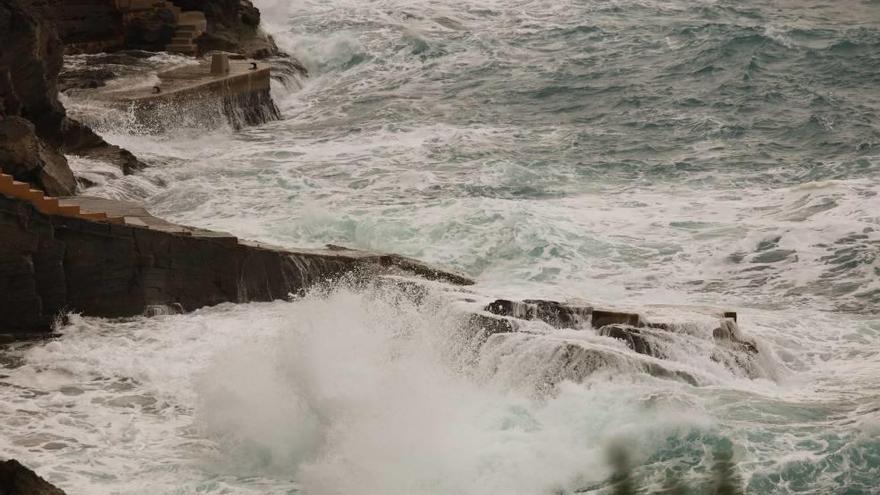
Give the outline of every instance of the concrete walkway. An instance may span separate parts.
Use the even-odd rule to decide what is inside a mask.
[[[200,60],[198,64],[184,66],[158,73],[160,83],[156,86],[123,91],[96,90],[95,94],[98,98],[121,103],[135,103],[144,105],[173,101],[195,96],[200,97],[206,96],[221,97],[240,96],[261,91],[269,91],[271,71],[268,65],[249,60],[228,60],[229,71],[224,73],[212,73],[210,60]]]

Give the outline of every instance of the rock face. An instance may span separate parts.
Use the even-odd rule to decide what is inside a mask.
[[[124,169],[141,165],[130,153],[106,142],[85,126],[67,117],[65,109],[58,99],[57,77],[62,65],[62,46],[51,23],[41,17],[37,8],[23,0],[0,0],[0,46],[5,47],[0,53],[0,168],[15,177],[53,194],[74,194],[76,186],[63,154],[68,153],[104,159],[114,162]]]
[[[325,250],[285,251],[242,242],[229,235],[184,228],[146,217],[134,218],[141,226],[98,222],[39,213],[29,202],[0,195],[0,291],[0,321],[4,327],[0,331],[15,333],[49,330],[55,318],[66,310],[95,316],[118,317],[137,315],[163,307],[187,311],[224,302],[268,301],[288,298],[324,281],[350,273],[401,271],[460,284],[472,283],[467,279],[436,270],[404,257],[333,248]]]
[[[171,3],[159,1],[127,0],[28,0],[40,13],[54,25],[64,46],[64,51],[69,54],[106,52],[129,48],[160,51],[170,42],[176,25],[176,16]]]
[[[10,116],[0,120],[0,163],[4,164],[3,169],[20,180],[39,186],[50,195],[70,195],[76,190],[76,182],[64,156],[37,137],[35,127],[30,121],[18,116]]]
[[[272,38],[260,29],[260,12],[249,0],[177,0],[169,1],[121,0],[29,0],[48,18],[57,26],[66,53],[96,53],[128,49],[141,49],[162,52],[172,41],[180,12],[195,11],[204,13],[208,25],[207,30],[196,40],[200,53],[206,53],[212,50],[221,50],[239,53],[250,58],[264,58],[281,54]]]
[[[8,460],[4,462],[0,462],[0,494],[7,495],[64,495],[64,492],[47,482],[32,471],[15,460]]]
[[[208,30],[198,38],[196,42],[201,53],[217,50],[239,53],[249,58],[260,59],[281,54],[272,37],[263,32],[260,28],[261,15],[259,11],[250,0],[174,0],[174,4],[186,11],[200,11],[204,13],[208,23]]]
[[[167,6],[160,5],[148,10],[134,14],[124,15],[124,48],[129,49],[136,49],[156,51],[162,51],[172,40],[177,24],[175,13]]]
[[[124,40],[123,19],[113,0],[29,0],[32,5],[40,11],[41,15],[53,23],[66,51],[70,53],[91,53],[112,50],[122,47]]]

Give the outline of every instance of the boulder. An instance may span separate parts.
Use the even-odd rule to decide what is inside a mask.
[[[33,471],[24,466],[16,460],[8,460],[0,463],[0,494],[7,495],[65,495],[62,490],[52,485],[39,476]]]

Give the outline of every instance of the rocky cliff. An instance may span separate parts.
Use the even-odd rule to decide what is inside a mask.
[[[113,162],[125,170],[137,168],[141,165],[136,158],[125,150],[109,144],[87,127],[68,117],[58,98],[57,78],[63,62],[63,49],[53,24],[42,17],[38,7],[25,0],[0,0],[0,46],[4,47],[0,54],[0,169],[51,194],[68,195],[76,193],[76,183],[64,157],[65,153],[94,157]]]

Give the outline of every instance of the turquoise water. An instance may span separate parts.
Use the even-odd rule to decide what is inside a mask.
[[[284,119],[246,130],[181,128],[161,135],[134,135],[117,126],[102,131],[154,165],[139,176],[121,178],[93,163],[74,162],[98,184],[87,193],[143,200],[156,215],[289,247],[333,244],[403,253],[472,275],[480,295],[584,300],[629,306],[710,304],[738,310],[743,331],[758,341],[761,373],[750,378],[734,374],[682,339],[674,364],[700,377],[699,386],[655,378],[621,363],[543,396],[533,392],[547,372],[544,352],[553,338],[596,341],[592,335],[553,335],[487,350],[474,368],[462,368],[447,355],[457,345],[456,322],[444,299],[418,307],[401,303],[391,295],[343,288],[298,301],[206,309],[191,315],[113,322],[75,317],[59,342],[18,351],[5,373],[1,414],[10,427],[2,449],[39,467],[73,493],[510,493],[607,493],[612,472],[606,455],[616,445],[630,453],[635,482],[655,494],[679,479],[699,493],[711,493],[717,459],[728,458],[746,494],[880,494],[880,126],[880,3],[873,1],[813,2],[500,1],[260,1],[266,27],[312,71],[309,79],[277,81],[273,89]]]

